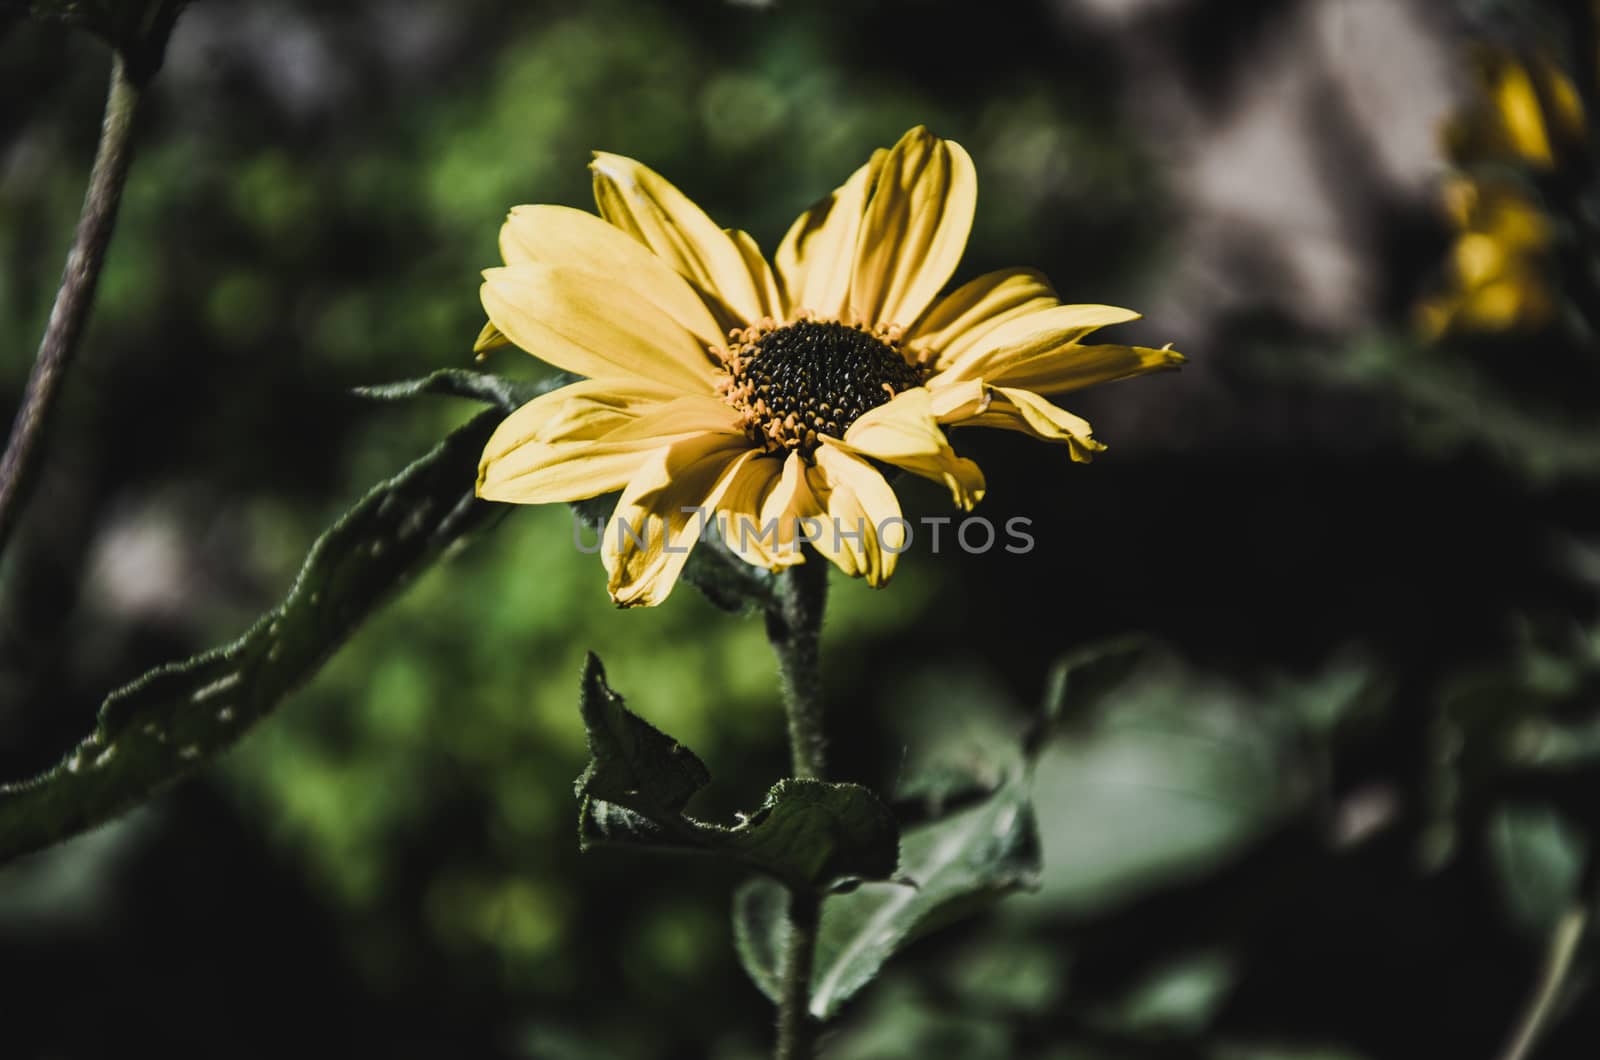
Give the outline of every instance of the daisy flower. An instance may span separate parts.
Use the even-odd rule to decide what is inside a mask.
[[[1049,396],[1182,363],[1174,350],[1083,342],[1097,328],[1137,319],[1138,313],[1108,306],[1063,304],[1037,270],[1007,269],[982,275],[940,296],[963,254],[976,206],[976,174],[966,150],[918,126],[869,161],[794,222],[769,263],[748,233],[721,228],[664,177],[630,158],[599,152],[591,164],[599,216],[555,205],[516,206],[500,232],[504,266],[485,270],[481,295],[489,321],[477,343],[480,351],[509,342],[582,379],[541,396],[511,414],[486,444],[476,491],[487,500],[534,504],[581,500],[621,491],[600,546],[612,599],[624,607],[665,600],[702,532],[720,533],[730,550],[752,564],[775,569],[806,561],[805,542],[845,572],[879,586],[889,578],[910,531],[883,470],[897,468],[944,484],[957,507],[969,511],[985,494],[981,469],[951,449],[944,427],[970,425],[1008,429],[1063,446],[1080,462],[1102,448],[1087,422],[1050,401]]]

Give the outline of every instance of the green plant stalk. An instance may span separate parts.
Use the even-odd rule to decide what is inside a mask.
[[[822,724],[823,705],[819,661],[820,636],[827,588],[827,560],[808,549],[806,561],[783,572],[777,581],[776,599],[767,611],[767,634],[777,656],[787,715],[792,774],[800,778],[826,779],[825,741]]]
[[[821,897],[811,892],[791,888],[787,942],[783,957],[776,1060],[813,1060],[817,1026],[809,1014],[809,994],[821,909]]]
[[[131,159],[132,133],[143,87],[130,76],[124,57],[115,51],[100,137],[73,244],[70,249],[53,307],[0,466],[0,551],[5,548],[34,479],[38,447],[47,426],[63,379],[80,343],[114,226]]]
[[[786,709],[793,775],[804,778],[825,779],[826,766],[821,675],[819,665],[820,636],[826,599],[827,561],[808,549],[806,561],[785,571],[779,578],[775,600],[768,608],[766,619],[768,637],[777,656]],[[809,1060],[814,1056],[817,1026],[809,1014],[809,991],[821,911],[821,897],[807,888],[791,887],[788,932],[783,961],[776,1053],[777,1060]]]
[[[1509,1042],[1501,1055],[1501,1060],[1527,1060],[1551,1023],[1589,919],[1589,912],[1586,904],[1576,904],[1563,913],[1552,932],[1539,982]],[[1592,901],[1592,893],[1586,891],[1585,900]]]

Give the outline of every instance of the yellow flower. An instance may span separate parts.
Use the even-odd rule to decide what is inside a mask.
[[[1451,154],[1460,161],[1490,160],[1515,161],[1536,169],[1550,170],[1586,138],[1582,101],[1573,82],[1556,64],[1540,56],[1526,63],[1508,53],[1486,49],[1477,56],[1477,74],[1483,93],[1480,103],[1446,129],[1446,142]]]
[[[516,207],[501,230],[502,267],[485,270],[481,297],[489,319],[478,349],[509,342],[585,379],[542,396],[510,415],[486,445],[479,473],[478,495],[515,504],[572,501],[622,491],[600,545],[614,602],[624,606],[660,603],[671,590],[694,543],[711,520],[732,552],[772,570],[803,561],[805,540],[845,572],[879,586],[890,577],[909,528],[879,465],[891,465],[942,483],[964,511],[981,499],[986,485],[978,466],[953,452],[941,427],[964,423],[1003,428],[1067,445],[1074,460],[1101,449],[1087,423],[1043,397],[1182,363],[1172,350],[1082,343],[1092,330],[1138,317],[1130,311],[1100,305],[1063,305],[1039,272],[1012,268],[983,275],[939,298],[965,247],[976,201],[976,175],[966,151],[917,127],[869,161],[792,225],[770,265],[749,234],[721,228],[671,183],[635,160],[599,152],[591,164],[600,216],[554,205]]]
[[[1494,333],[1534,331],[1549,322],[1555,312],[1547,275],[1551,230],[1544,213],[1513,184],[1457,177],[1446,183],[1444,196],[1448,214],[1458,233],[1450,252],[1448,289],[1418,303],[1416,323],[1425,340],[1436,340],[1450,333]]]

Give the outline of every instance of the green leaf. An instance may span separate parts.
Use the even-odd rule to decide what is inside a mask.
[[[1108,695],[1128,679],[1149,654],[1150,641],[1142,635],[1128,635],[1098,642],[1069,653],[1056,661],[1050,672],[1037,720],[1024,738],[1024,753],[1031,758],[1036,757],[1059,725],[1085,722]]]
[[[678,817],[690,797],[710,781],[709,771],[694,753],[626,708],[622,697],[608,687],[601,661],[591,652],[586,658],[580,706],[592,759],[575,784],[577,796],[609,801],[663,825]]]
[[[1508,911],[1516,927],[1530,938],[1543,938],[1567,908],[1579,899],[1579,883],[1589,844],[1580,830],[1553,808],[1541,805],[1508,804],[1496,808],[1488,818],[1488,850]]]
[[[608,846],[671,848],[733,859],[795,887],[827,890],[850,886],[862,879],[884,879],[894,873],[898,856],[898,830],[892,814],[872,792],[860,785],[788,778],[772,786],[761,807],[732,827],[699,820],[682,813],[690,798],[710,781],[709,771],[694,753],[626,708],[623,698],[607,685],[600,660],[591,652],[584,668],[580,706],[592,758],[574,785],[580,799],[579,836],[582,850]]]
[[[850,894],[830,896],[824,903],[811,991],[812,1015],[825,1020],[874,978],[892,955],[929,931],[984,907],[1015,891],[1037,887],[1040,864],[1037,828],[1026,792],[1026,778],[1019,773],[980,803],[948,818],[907,831],[902,840],[901,881],[865,884]],[[741,959],[755,984],[767,993],[778,979],[785,943],[784,906],[770,881],[756,880],[745,885],[735,897],[736,936]]]
[[[775,1004],[781,1003],[783,958],[787,943],[787,916],[789,897],[786,889],[767,878],[755,877],[746,881],[734,892],[732,913],[735,948],[741,964],[759,990]]]
[[[579,828],[580,847],[586,852],[600,847],[646,848],[703,854],[726,858],[761,872],[787,886],[837,893],[857,886],[863,880],[884,880],[894,873],[898,857],[898,829],[888,809],[866,788],[852,784],[832,784],[814,780],[786,779],[773,786],[760,809],[734,828],[676,813],[654,812],[649,814],[593,796],[585,796],[580,809]]]
[[[542,395],[574,381],[576,377],[563,373],[534,382],[465,369],[440,369],[422,378],[355,388],[358,395],[378,400],[402,400],[425,395],[451,396],[480,401],[509,413]]]
[[[1306,365],[1315,373],[1336,382],[1363,384],[1398,398],[1414,413],[1406,419],[1416,447],[1434,453],[1465,449],[1496,459],[1536,482],[1593,476],[1600,468],[1600,438],[1593,430],[1592,417],[1575,415],[1568,409],[1518,395],[1492,373],[1476,367],[1470,357],[1446,356],[1382,334],[1351,344],[1339,358],[1319,359]]]
[[[863,880],[886,879],[894,873],[899,859],[899,832],[892,814],[877,796],[861,785],[804,779],[785,779],[773,786],[761,808],[725,836],[724,848],[744,862],[797,885],[836,888]]]
[[[484,411],[395,478],[378,485],[315,542],[288,597],[235,642],[190,659],[158,668],[106,697],[95,728],[54,767],[34,778],[0,787],[0,861],[32,851],[106,821],[235,743],[247,728],[314,673],[394,589],[436,559],[445,548],[501,510],[474,498],[475,472],[482,448],[501,415]]]
[[[1041,716],[1050,724],[1088,714],[1112,691],[1122,684],[1135,670],[1148,653],[1150,642],[1143,636],[1132,635],[1101,641],[1069,653],[1058,660],[1052,667],[1041,707]]]
[[[598,799],[584,798],[580,806],[579,831],[580,850],[586,852],[597,847],[614,846],[651,847],[665,849],[682,849],[687,843],[682,837],[670,833],[647,817],[619,805]],[[687,845],[695,846],[692,838]]]

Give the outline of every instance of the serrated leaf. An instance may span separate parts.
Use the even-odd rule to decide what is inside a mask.
[[[446,547],[500,512],[474,497],[475,470],[484,444],[501,416],[485,411],[399,475],[372,490],[314,543],[288,597],[237,641],[195,657],[158,668],[106,697],[95,729],[52,768],[33,778],[0,787],[0,861],[31,851],[107,821],[236,742],[245,730],[312,675],[397,586],[435,560]]]
[[[664,828],[642,815],[619,805],[602,800],[585,797],[580,805],[579,830],[580,850],[586,852],[596,847],[611,845],[642,847],[681,848],[684,844],[684,840],[667,832]]]
[[[591,652],[586,659],[580,702],[591,758],[574,787],[580,800],[579,839],[584,851],[600,846],[670,847],[725,857],[755,868],[791,886],[825,890],[861,879],[883,879],[894,873],[898,856],[898,830],[892,814],[871,791],[859,785],[804,779],[782,779],[770,789],[761,807],[732,827],[699,820],[682,813],[689,799],[710,781],[709,771],[694,753],[628,709],[622,697],[608,686],[600,660]]]
[[[664,826],[680,815],[689,798],[711,780],[708,769],[694,753],[629,710],[621,697],[606,684],[602,663],[592,651],[586,659],[580,704],[591,760],[575,784],[576,794],[620,805]]]
[[[869,790],[854,784],[832,784],[813,780],[787,779],[772,787],[761,809],[734,828],[675,813],[643,813],[622,805],[585,795],[579,813],[579,845],[585,852],[599,847],[653,848],[710,855],[729,859],[761,872],[787,886],[834,893],[863,881],[887,879],[895,871],[898,853],[898,830],[890,812]]]
[[[793,778],[780,781],[770,790],[761,808],[746,821],[728,832],[723,845],[736,857],[796,886],[831,887],[843,881],[886,879],[895,872],[899,856],[899,832],[890,810],[867,788],[854,784]]]
[[[485,403],[508,413],[542,395],[574,381],[577,377],[562,373],[534,382],[465,369],[441,369],[421,378],[360,387],[355,390],[358,395],[377,400],[403,400],[427,395],[460,397]]]
[[[824,903],[811,989],[811,1012],[818,1019],[831,1019],[840,1006],[874,978],[892,955],[925,933],[1014,892],[1037,887],[1040,866],[1038,834],[1023,775],[1019,774],[978,805],[942,820],[909,830],[902,836],[900,878],[894,883],[866,883],[850,894],[830,896]],[[735,929],[749,940],[738,949],[751,980],[764,990],[778,978],[782,958],[784,923],[777,895],[757,891],[777,884],[759,880],[746,885],[736,899],[735,915],[744,919]]]

